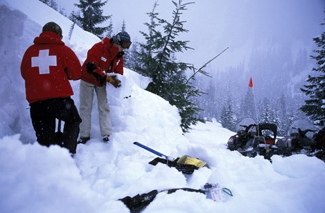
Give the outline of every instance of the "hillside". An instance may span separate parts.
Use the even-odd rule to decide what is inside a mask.
[[[0,95],[1,100],[0,107],[0,212],[30,213],[41,212],[64,212],[89,213],[114,212],[118,213],[129,212],[128,208],[118,199],[148,192],[155,189],[160,190],[183,187],[199,189],[206,183],[213,183],[230,189],[234,195],[220,202],[215,202],[201,193],[178,191],[172,194],[160,193],[143,212],[253,212],[272,212],[323,213],[325,208],[323,200],[325,193],[325,164],[318,159],[300,155],[283,158],[279,156],[272,156],[272,164],[261,157],[248,158],[226,149],[227,139],[234,133],[221,127],[215,120],[193,126],[190,133],[183,135],[180,126],[180,119],[177,109],[161,98],[144,90],[150,79],[144,77],[131,70],[125,69],[125,75],[121,77],[122,87],[118,89],[108,86],[108,98],[111,109],[114,132],[109,143],[103,143],[100,139],[97,112],[93,113],[92,139],[85,145],[78,145],[75,157],[71,158],[67,150],[56,146],[48,148],[41,146],[36,142],[29,115],[28,103],[25,99],[24,83],[19,70],[21,58],[26,49],[40,32],[43,25],[49,21],[56,21],[63,28],[63,41],[75,51],[81,62],[85,59],[86,51],[99,39],[75,26],[70,41],[68,35],[72,23],[55,11],[49,8],[37,0],[24,1],[14,0],[5,0],[0,2],[0,15],[2,23],[0,27],[0,58],[1,62]],[[173,168],[160,164],[153,166],[147,163],[157,156],[133,144],[136,140],[169,156],[179,157],[185,154],[201,159],[209,164],[210,169],[205,167],[196,171],[191,175],[184,175]],[[79,106],[79,81],[71,82],[75,93],[73,98]]]

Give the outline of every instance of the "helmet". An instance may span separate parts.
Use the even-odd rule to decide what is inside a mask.
[[[120,32],[114,36],[112,37],[112,41],[116,44],[120,45],[123,49],[128,49],[130,46],[132,42],[131,41],[130,35],[127,32],[123,31],[121,32]]]
[[[60,26],[54,22],[49,22],[45,24],[42,29],[42,32],[49,31],[51,31],[55,33],[60,36],[61,40],[62,38],[62,30]]]

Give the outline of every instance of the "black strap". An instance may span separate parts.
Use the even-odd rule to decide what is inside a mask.
[[[154,165],[154,166],[158,164],[158,163],[162,163],[165,164],[170,167],[175,167],[176,169],[184,174],[191,174],[196,170],[199,168],[193,165],[190,165],[180,164],[176,162],[180,159],[178,158],[177,158],[173,161],[169,161],[163,158],[156,157],[158,158],[156,158],[149,162],[149,164]]]
[[[121,201],[129,208],[131,213],[137,213],[150,204],[154,199],[158,193],[158,191],[156,190],[152,190],[152,191],[140,195],[140,194],[137,195],[133,197],[127,196],[121,199],[118,199]]]
[[[169,189],[164,191],[168,193],[166,194],[171,194],[179,190],[181,190],[191,192],[196,192],[200,193],[205,194],[205,191],[200,189],[186,188],[175,188],[173,189]]]
[[[188,188],[172,188],[174,189],[169,189],[160,191],[156,190],[153,190],[147,193],[141,194],[142,195],[139,194],[133,197],[127,196],[121,199],[118,199],[121,201],[128,207],[131,213],[138,213],[151,203],[155,198],[158,193],[162,192],[166,192],[167,194],[171,194],[179,190],[181,190],[191,192],[196,192],[200,193],[205,194],[205,192],[204,190]]]

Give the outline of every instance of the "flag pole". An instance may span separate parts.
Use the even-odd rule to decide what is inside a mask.
[[[255,98],[255,93],[253,87],[253,81],[251,76],[249,82],[248,86],[252,89],[253,99],[255,109],[256,119],[256,123],[258,124],[259,122],[259,118],[258,113],[257,106]]]

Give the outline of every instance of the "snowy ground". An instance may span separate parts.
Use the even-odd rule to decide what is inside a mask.
[[[64,32],[64,41],[75,51],[82,62],[85,57],[88,48],[98,41],[96,37],[76,27],[70,41],[68,34],[72,23],[37,0],[24,1],[14,0],[5,0],[0,2],[0,15],[2,22],[0,40],[1,83],[0,96],[2,100],[0,107],[1,120],[0,125],[0,212],[8,213],[17,212],[29,213],[42,212],[129,212],[125,205],[117,199],[149,192],[154,189],[160,190],[178,187],[200,188],[206,183],[217,183],[230,189],[234,195],[221,202],[215,202],[199,193],[180,191],[170,194],[160,193],[155,199],[143,212],[268,212],[325,213],[325,163],[315,158],[311,158],[304,155],[297,155],[285,158],[273,155],[272,164],[261,157],[248,158],[226,149],[227,139],[234,133],[224,129],[216,121],[195,125],[189,134],[183,135],[179,126],[180,120],[177,109],[162,99],[144,90],[149,80],[130,70],[125,70],[125,75],[120,77],[123,86],[117,90],[109,85],[108,90],[114,132],[109,143],[101,142],[98,127],[98,115],[94,109],[93,118],[92,139],[85,145],[78,145],[76,157],[71,158],[68,151],[57,146],[46,148],[35,143],[34,132],[30,123],[28,105],[25,99],[24,84],[19,71],[20,61],[23,53],[46,22],[53,20],[60,24]],[[203,168],[196,171],[191,175],[184,175],[175,169],[160,164],[153,166],[147,163],[157,156],[133,144],[134,141],[138,141],[167,155],[179,157],[185,154],[202,159],[209,164],[210,168]],[[78,107],[79,82],[72,82],[75,93],[73,97]]]

